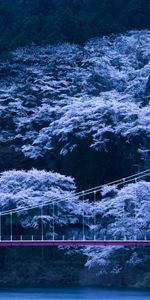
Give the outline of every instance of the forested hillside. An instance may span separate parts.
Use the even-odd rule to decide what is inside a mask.
[[[149,61],[150,51],[147,46],[150,42],[150,31],[136,31],[118,36],[101,38],[89,41],[84,47],[75,45],[64,44],[60,46],[34,47],[19,49],[11,53],[9,59],[0,63],[0,71],[1,81],[0,85],[1,97],[1,125],[0,140],[1,144],[0,157],[0,171],[15,169],[31,169],[32,167],[49,171],[53,171],[72,176],[75,178],[78,189],[86,188],[120,178],[149,167],[149,128],[150,124],[149,109],[149,82],[150,66]]]
[[[0,0],[0,50],[3,51],[34,43],[36,44],[59,43],[65,42],[78,43],[83,44],[88,38],[122,32],[132,29],[146,29],[150,28],[150,2],[147,0],[56,0]]]
[[[40,226],[43,224],[45,239],[62,238],[61,237],[82,239],[82,201],[74,192],[80,191],[137,173],[150,168],[150,0],[0,0],[0,202],[0,211],[4,211],[33,205],[40,206],[51,199],[56,200],[57,210],[55,221],[55,229],[52,223],[52,209],[48,208],[43,216],[36,210],[30,214],[26,211],[16,213],[12,223],[14,236],[20,237],[24,232],[30,240],[32,235],[39,237]],[[33,247],[29,249],[17,248],[0,248],[0,286],[39,287],[78,285],[89,285],[143,288],[150,288],[150,248],[120,247],[53,248],[44,248],[38,249]],[[104,186],[95,199],[87,199],[84,204],[85,214],[85,230],[86,238],[104,239],[106,237],[120,239],[150,239],[150,184],[147,176],[141,181],[119,186]],[[3,221],[1,228],[6,238],[10,237],[10,218],[8,214]],[[91,217],[98,222],[89,223]],[[58,201],[66,196],[68,201]]]
[[[149,156],[150,134],[150,108],[149,104],[150,96],[150,30],[136,30],[117,35],[92,39],[82,45],[65,43],[60,45],[32,46],[17,49],[9,53],[6,59],[0,61],[0,95],[1,99],[0,112],[0,169],[1,173],[0,184],[1,210],[43,203],[55,195],[57,200],[64,196],[69,197],[69,202],[57,206],[63,214],[56,218],[56,238],[65,230],[66,237],[74,236],[81,239],[81,225],[78,221],[77,215],[82,211],[82,203],[74,195],[74,191],[84,189],[129,175],[149,168],[150,164]],[[102,247],[98,248],[37,250],[32,248],[28,253],[21,249],[0,249],[0,256],[1,276],[0,285],[37,286],[72,285],[70,284],[108,286],[149,287],[149,248],[108,248]],[[125,208],[124,215],[126,226],[126,235],[127,239],[134,238],[135,232],[135,200],[137,213],[136,224],[136,237],[141,239],[150,237],[149,226],[149,205],[150,185],[146,180],[118,188],[114,186],[109,189],[105,188],[95,204],[87,201],[87,212],[94,213],[98,223],[94,228],[97,238],[102,239],[106,234],[109,238],[114,237],[121,239],[125,236],[122,217],[122,207]],[[14,227],[15,234],[20,234],[26,229],[28,235],[37,234],[41,220],[36,211],[34,215],[24,214],[19,215],[20,221]],[[42,220],[44,224],[46,238],[52,238],[51,216],[50,211]],[[93,226],[86,221],[85,225],[87,237],[93,233]],[[9,220],[6,221],[3,229],[7,235],[9,231]],[[71,216],[66,219],[65,214]],[[29,276],[24,276],[25,271]],[[72,271],[70,276],[70,267]]]

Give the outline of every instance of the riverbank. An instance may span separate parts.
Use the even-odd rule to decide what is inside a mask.
[[[72,253],[71,255],[67,255],[64,250],[61,250],[57,248],[38,248],[32,247],[30,248],[6,248],[0,249],[1,262],[0,269],[1,274],[0,279],[0,288],[51,288],[55,287],[59,288],[66,287],[87,287],[112,288],[131,288],[145,290],[150,288],[150,274],[146,269],[128,268],[119,274],[100,274],[100,269],[97,267],[90,269],[85,267],[86,257],[79,253]]]

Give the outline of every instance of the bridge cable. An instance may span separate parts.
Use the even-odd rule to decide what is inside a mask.
[[[147,170],[142,172],[140,172],[134,175],[111,182],[98,186],[94,187],[96,188],[89,189],[84,191],[84,196],[86,196],[92,194],[94,191],[99,192],[106,186],[110,186],[115,185],[113,186],[117,187],[121,185],[124,185],[128,183],[132,183],[136,178],[139,179],[150,176],[150,169]],[[15,208],[15,209],[4,211],[1,212],[1,215],[7,215],[11,213],[18,213],[23,211],[27,211],[32,209],[39,208],[39,204],[40,206],[39,202],[38,204],[26,207]],[[67,200],[70,201],[70,196],[62,198],[61,199],[60,201],[58,198],[58,197],[51,200],[45,201],[43,204],[44,207],[48,205],[53,203],[53,201],[57,201],[57,203],[59,203]],[[79,197],[83,195],[83,191],[81,192],[73,193],[72,196],[77,197]]]

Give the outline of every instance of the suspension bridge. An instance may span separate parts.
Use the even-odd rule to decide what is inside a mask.
[[[72,194],[82,204],[80,214],[75,216],[78,220],[78,230],[79,234],[77,235],[72,234],[72,236],[67,234],[58,228],[58,224],[55,219],[60,218],[63,211],[59,211],[59,205],[72,200],[67,197],[62,197],[62,199],[53,198],[41,204],[36,204],[31,206],[21,207],[3,211],[0,212],[0,247],[21,246],[97,246],[150,246],[150,240],[147,236],[143,236],[142,240],[137,238],[139,237],[134,235],[133,239],[128,239],[126,235],[117,240],[114,236],[110,239],[106,235],[102,238],[98,238],[95,232],[91,231],[87,234],[86,218],[90,219],[91,224],[95,228],[101,220],[97,220],[94,214],[87,217],[86,208],[86,203],[90,201],[94,205],[97,201],[101,201],[101,192],[105,186],[111,187],[114,186],[119,189],[131,183],[135,183],[144,180],[149,182],[150,176],[150,169],[121,179],[80,192]],[[30,217],[34,218],[35,215],[40,221],[37,228],[23,228],[20,224],[21,218],[26,218]],[[49,217],[49,235],[46,233],[44,219]],[[136,225],[136,202],[135,204],[135,227]],[[129,229],[124,227],[125,232]],[[66,218],[71,216],[65,215]]]

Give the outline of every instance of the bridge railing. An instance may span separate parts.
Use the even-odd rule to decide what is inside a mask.
[[[59,226],[59,219],[62,218],[62,212],[59,207],[60,203],[64,203],[71,200],[68,198],[64,198],[60,199],[54,198],[47,201],[40,205],[34,205],[26,207],[20,207],[5,211],[0,211],[0,241],[11,240],[9,241],[18,240],[44,241],[52,240],[50,241],[61,240],[63,241],[68,240],[94,240],[129,240],[127,232],[115,236],[107,233],[107,229],[101,228],[100,219],[98,220],[97,214],[88,210],[88,203],[92,201],[94,208],[96,202],[102,198],[101,192],[105,186],[114,186],[118,189],[127,184],[150,178],[150,169],[147,170],[109,183],[105,185],[98,186],[72,195],[76,198],[78,202],[83,203],[80,206],[80,212],[70,212],[64,215],[64,219],[68,220],[66,224],[64,222],[63,226]],[[143,233],[142,235],[133,234],[133,240],[143,239],[147,241],[148,235]],[[26,225],[29,217],[29,225]],[[134,232],[135,232],[135,228],[131,228]]]

